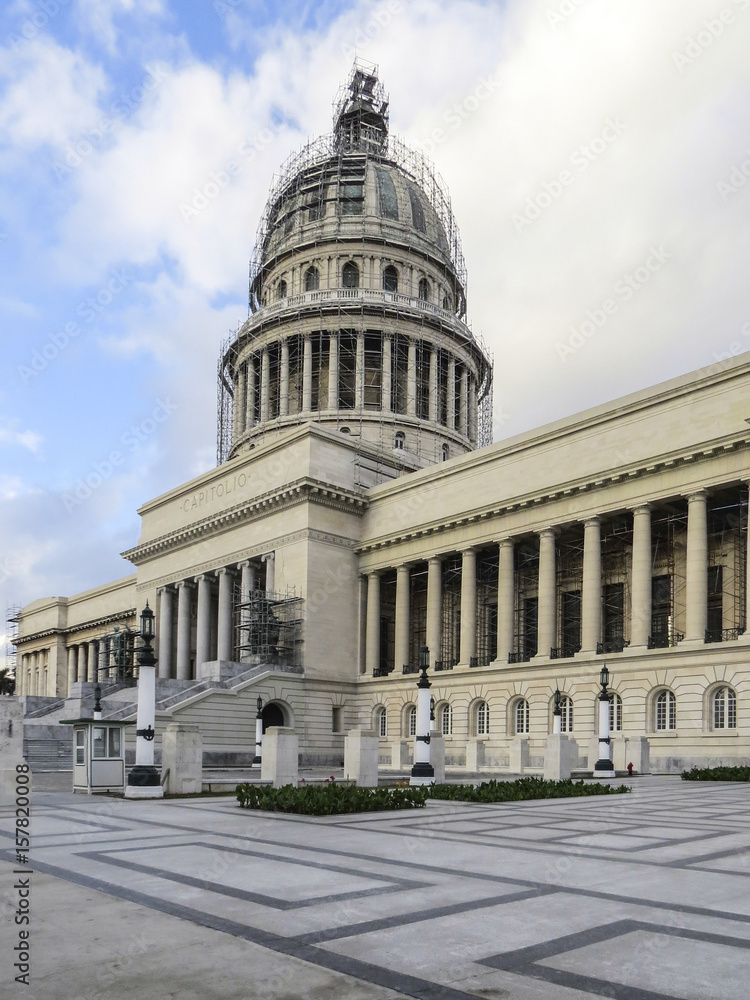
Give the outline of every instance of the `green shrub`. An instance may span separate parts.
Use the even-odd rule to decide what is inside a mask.
[[[477,786],[440,784],[429,786],[428,794],[429,798],[459,801],[489,803],[538,799],[629,793],[631,790],[630,786],[622,785],[616,788],[608,784],[586,783],[582,780],[574,781],[570,779],[558,781],[549,781],[533,775],[510,782],[491,780],[484,782]]]
[[[271,811],[319,816],[327,815],[425,807],[427,791],[424,787],[365,788],[332,782],[319,786],[295,787],[291,785],[275,788],[263,785],[239,784],[236,788],[237,799],[241,807]]]
[[[683,780],[738,781],[750,781],[750,766],[720,766],[711,768],[703,768],[693,767],[692,769],[682,772],[681,776]]]

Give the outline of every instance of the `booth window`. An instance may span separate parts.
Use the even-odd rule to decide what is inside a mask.
[[[84,765],[85,761],[85,731],[79,728],[76,732],[75,761],[76,765]]]

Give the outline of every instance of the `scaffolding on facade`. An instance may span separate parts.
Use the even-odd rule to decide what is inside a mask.
[[[283,594],[257,589],[244,593],[239,583],[235,583],[233,597],[233,660],[253,665],[270,664],[290,668],[300,667],[303,636],[304,614],[304,600],[292,589]]]
[[[6,609],[5,648],[4,667],[6,671],[4,685],[6,690],[15,685],[17,673],[17,650],[16,641],[18,637],[22,607],[16,605],[9,605]]]
[[[711,495],[708,512],[708,589],[706,642],[719,642],[738,638],[747,629],[746,612],[748,504],[745,489],[738,484]]]
[[[573,530],[562,535],[558,540],[556,548],[556,590],[558,603],[557,626],[557,645],[551,651],[551,658],[567,658],[576,654],[581,648],[582,607],[583,555],[584,546],[583,532]]]
[[[687,511],[681,507],[663,508],[652,517],[651,527],[652,539],[652,582],[651,633],[648,638],[648,648],[664,648],[677,645],[684,637],[686,606],[686,559],[687,537]]]
[[[138,677],[138,666],[136,660],[137,649],[136,640],[140,635],[124,622],[97,636],[97,659],[93,670],[94,681],[103,686],[136,686]]]
[[[603,525],[601,539],[602,624],[600,637],[597,643],[597,653],[609,654],[622,652],[629,643],[626,633],[626,615],[631,606],[629,569],[632,561],[632,542],[633,538],[632,515],[616,514]]]
[[[526,662],[536,655],[538,648],[538,588],[539,548],[535,540],[530,539],[519,542],[515,549],[515,582],[514,647],[508,658],[508,662]]]

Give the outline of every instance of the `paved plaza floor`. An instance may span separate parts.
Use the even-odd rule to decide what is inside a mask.
[[[290,1000],[299,998],[373,1000],[403,996],[439,1000],[608,997],[623,1000],[746,1000],[750,994],[750,784],[684,783],[676,777],[633,778],[632,795],[489,805],[430,802],[425,810],[319,818],[242,811],[233,798],[140,801],[41,792],[34,795],[31,856],[30,986],[14,983],[15,884],[12,810],[0,809],[0,866],[3,882],[2,996],[42,1000],[110,1000],[178,997],[187,1000]]]

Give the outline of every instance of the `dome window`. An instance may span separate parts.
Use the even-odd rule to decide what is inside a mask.
[[[363,184],[360,182],[356,183],[342,183],[340,187],[341,211],[342,215],[361,215],[363,211]]]
[[[391,175],[389,171],[383,168],[376,168],[376,172],[378,184],[380,208],[380,213],[383,218],[398,221],[399,217],[397,196],[395,186]]]
[[[394,442],[394,450],[404,450],[405,446],[405,434],[402,432],[396,432]]]
[[[319,273],[316,267],[309,267],[305,273],[304,282],[305,292],[319,290]]]
[[[424,276],[419,280],[418,289],[418,296],[421,301],[430,301],[431,297],[431,291],[429,282]]]
[[[283,278],[279,283],[277,287],[276,294],[276,298],[280,300],[287,297],[287,283]]]
[[[450,456],[450,449],[448,444],[444,443],[441,450],[442,456],[442,461],[447,461]]]
[[[388,292],[398,292],[398,274],[397,269],[392,265],[388,265],[383,271],[383,277],[382,281],[384,290]]]
[[[425,215],[420,197],[415,187],[410,184],[408,188],[411,206],[412,216],[413,227],[422,233],[426,233]]]
[[[452,304],[450,296],[446,295],[443,299],[442,308],[447,311],[452,311]]]
[[[354,262],[350,261],[344,265],[342,272],[342,282],[344,288],[353,289],[359,288],[359,268]]]

